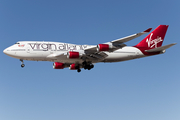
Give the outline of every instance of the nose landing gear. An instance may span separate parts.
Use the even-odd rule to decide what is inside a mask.
[[[22,68],[26,66],[25,65],[22,59],[20,59],[21,63],[21,66]]]

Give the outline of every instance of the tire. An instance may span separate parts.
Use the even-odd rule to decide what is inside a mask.
[[[21,64],[22,69],[24,66],[25,68],[25,64]]]

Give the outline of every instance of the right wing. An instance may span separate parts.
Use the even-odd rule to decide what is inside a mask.
[[[109,52],[112,52],[125,46],[127,45],[123,44],[124,43],[136,38],[147,33],[151,31],[152,28],[150,28],[142,32],[138,33],[125,37],[118,39],[105,43],[102,44],[112,45],[110,46],[116,46]],[[85,52],[88,53],[92,53],[97,52],[97,46],[96,46],[89,48],[85,49]]]
[[[125,46],[127,46],[123,43],[129,41],[138,37],[147,33],[151,31],[152,28],[150,28],[142,32],[138,33],[125,37],[115,40],[105,43],[97,45],[98,46],[93,46],[85,49],[83,52],[78,51],[76,52],[82,53],[82,57],[81,58],[86,60],[87,59],[91,61],[93,60],[100,61],[107,57],[108,56],[105,52],[105,51],[112,52]],[[67,53],[69,52],[65,52],[63,53],[55,53],[48,56],[46,57],[50,58],[55,59],[58,57],[59,59],[68,55]],[[109,47],[108,50],[101,50],[97,47],[99,46],[102,45],[104,45]]]
[[[114,40],[110,42],[105,43],[105,44],[110,43],[116,44],[115,45],[124,43],[136,38],[147,33],[151,31],[152,28],[150,28],[142,32],[138,33],[125,37],[115,40]]]

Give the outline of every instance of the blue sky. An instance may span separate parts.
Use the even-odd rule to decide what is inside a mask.
[[[180,23],[179,9],[180,0],[169,1],[159,0],[153,0],[149,1],[141,0],[136,1],[132,0],[123,0],[119,1],[115,0],[106,0],[102,1],[98,0],[93,0],[89,1],[81,0],[74,1],[70,0],[63,1],[57,0],[0,0],[0,38],[1,42],[0,53],[1,59],[0,66],[0,120],[37,120],[41,119],[46,120],[114,120],[157,120],[161,119],[166,120],[180,120],[180,73],[179,75],[180,68],[179,43],[180,37],[179,33]],[[95,65],[95,68],[90,71],[84,70],[80,73],[68,69],[60,70],[54,70],[52,67],[52,62],[47,62],[25,61],[26,68],[20,68],[20,61],[5,55],[2,51],[9,46],[20,40],[29,40],[52,41],[79,44],[97,44],[106,42],[142,31],[150,27],[155,28],[161,24],[167,24],[169,27],[163,44],[178,43],[178,44],[167,50],[165,54],[130,61],[115,63],[100,63]],[[146,35],[127,42],[127,45],[135,45],[143,39]]]

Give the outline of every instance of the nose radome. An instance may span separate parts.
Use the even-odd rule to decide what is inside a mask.
[[[10,53],[8,48],[7,48],[3,50],[3,53],[7,55],[11,54]]]
[[[5,54],[7,54],[7,49],[4,49],[3,52]]]

